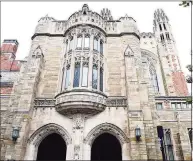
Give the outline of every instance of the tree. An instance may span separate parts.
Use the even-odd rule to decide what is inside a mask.
[[[181,6],[186,7],[190,6],[190,2],[192,5],[192,0],[187,1],[189,0],[185,1],[182,1],[182,3],[178,5]]]

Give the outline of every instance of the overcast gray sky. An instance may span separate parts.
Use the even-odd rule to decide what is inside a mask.
[[[83,4],[87,3],[90,9],[94,11],[99,13],[104,8],[109,8],[111,12],[114,19],[118,19],[126,14],[134,18],[137,22],[138,27],[141,32],[153,32],[153,17],[154,11],[158,8],[162,8],[165,12],[169,19],[172,27],[174,37],[176,41],[178,52],[182,67],[182,69],[187,75],[188,71],[185,67],[188,64],[190,64],[190,52],[191,46],[190,37],[191,39],[190,31],[191,27],[190,20],[190,8],[179,7],[179,2],[1,2],[1,42],[4,39],[17,39],[20,45],[19,46],[17,54],[17,59],[22,59],[28,55],[30,49],[31,43],[31,37],[33,34],[36,26],[39,19],[47,14],[53,17],[57,20],[66,20],[73,13],[81,9]]]

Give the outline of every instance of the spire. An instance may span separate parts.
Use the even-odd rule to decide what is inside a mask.
[[[163,10],[161,9],[157,9],[154,13],[154,20],[158,22],[168,22],[169,20],[167,16]]]
[[[111,11],[110,10],[106,8],[106,10],[104,7],[102,11],[101,9],[101,15],[103,18],[103,19],[108,21],[109,20],[113,20],[113,18],[111,14]]]

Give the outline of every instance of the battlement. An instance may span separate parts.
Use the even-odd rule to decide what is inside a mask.
[[[140,37],[143,38],[155,38],[155,35],[153,33],[149,32],[148,33],[146,32],[142,32],[141,34],[140,32]]]

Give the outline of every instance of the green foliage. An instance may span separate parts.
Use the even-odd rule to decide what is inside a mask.
[[[191,5],[192,4],[192,0],[187,1],[189,0],[185,1],[182,1],[182,3],[178,5],[180,6],[187,7]],[[191,4],[190,5],[190,3],[191,3]]]
[[[188,103],[192,103],[192,97],[188,97],[187,99],[186,97],[186,102]]]

